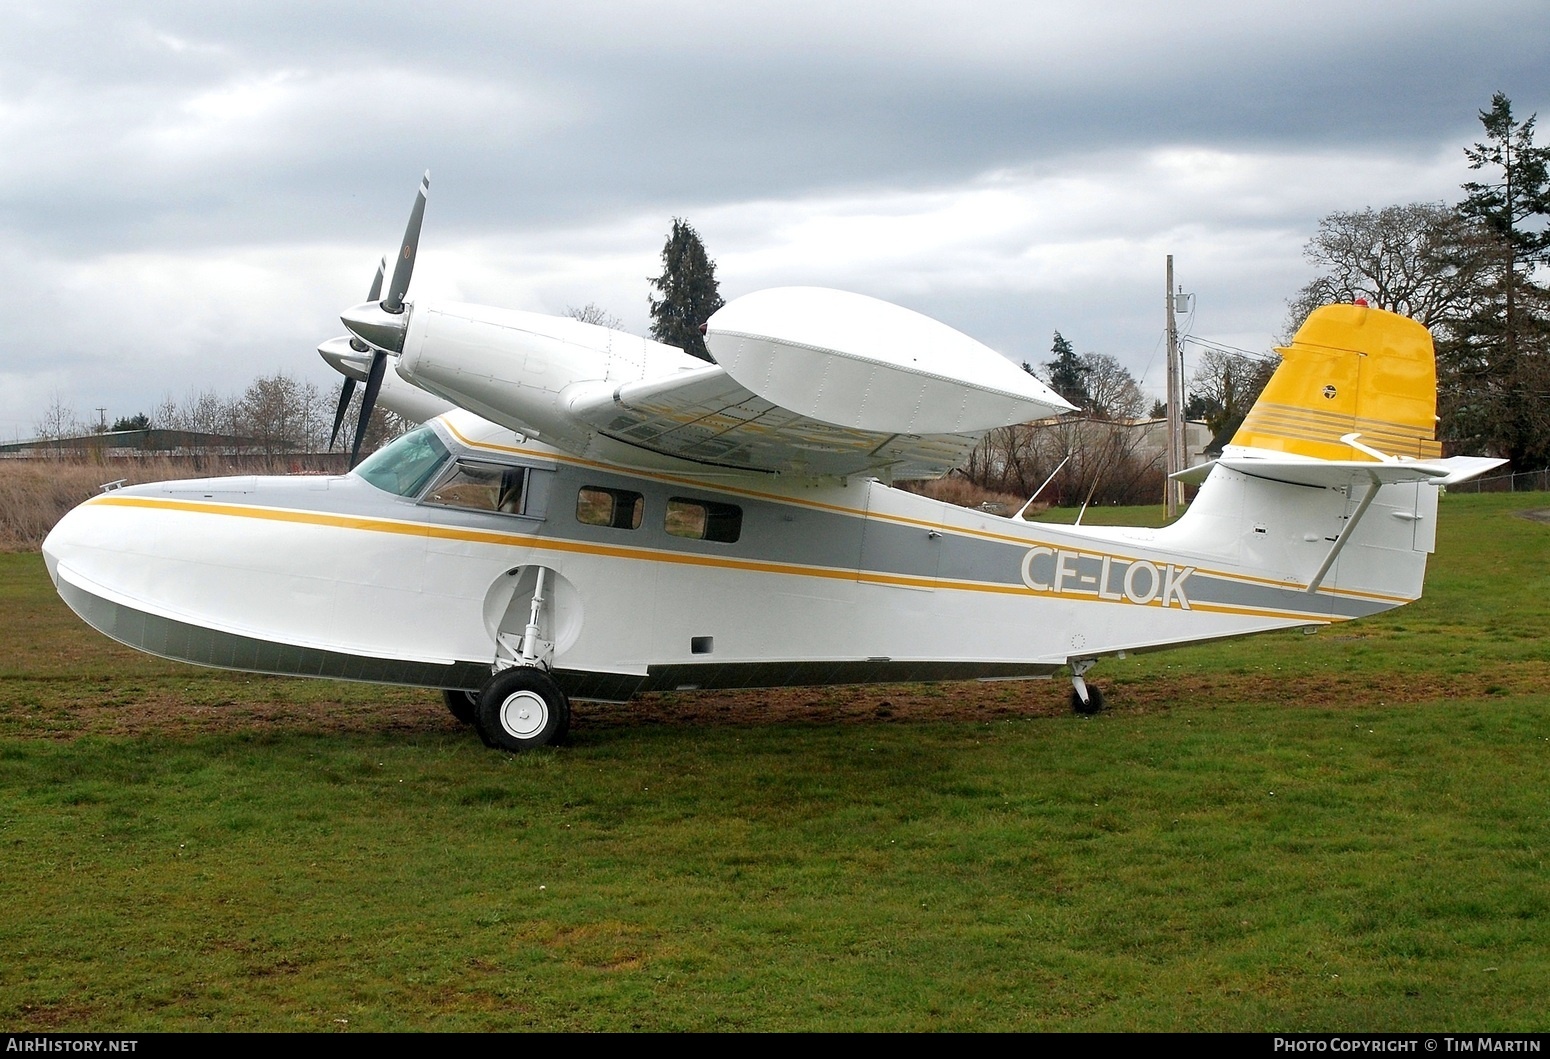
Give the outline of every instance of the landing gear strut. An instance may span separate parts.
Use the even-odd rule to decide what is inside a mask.
[[[1071,697],[1071,706],[1074,712],[1087,715],[1096,714],[1104,708],[1104,698],[1100,689],[1095,686],[1088,685],[1084,679],[1084,675],[1095,663],[1097,659],[1079,659],[1071,662],[1072,680],[1073,689]]]

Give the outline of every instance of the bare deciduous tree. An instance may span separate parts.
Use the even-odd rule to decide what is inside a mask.
[[[1040,499],[1053,504],[1077,505],[1090,497],[1097,503],[1132,503],[1149,501],[1162,494],[1161,453],[1146,450],[1144,431],[1134,422],[1145,408],[1146,400],[1133,376],[1113,356],[1091,353],[1071,358],[1071,370],[1082,378],[1085,412],[990,431],[975,450],[962,473],[981,488],[1028,497],[1054,474]]]
[[[40,419],[35,422],[35,429],[38,437],[45,440],[57,441],[87,433],[87,428],[76,417],[73,407],[65,403],[59,391],[55,390],[51,395],[50,402]]]
[[[1482,273],[1489,266],[1488,245],[1480,226],[1463,221],[1455,210],[1438,203],[1416,203],[1330,214],[1321,219],[1316,233],[1304,248],[1304,255],[1321,273],[1289,301],[1285,338],[1289,339],[1312,310],[1326,304],[1364,299],[1373,306],[1412,317],[1431,329],[1444,326],[1467,315],[1477,299]]]
[[[580,307],[570,306],[566,308],[565,315],[581,322],[600,326],[616,330],[623,330],[623,322],[620,318],[592,302]]]
[[[1236,428],[1242,422],[1277,366],[1278,360],[1274,356],[1256,357],[1212,348],[1208,348],[1202,356],[1190,381],[1190,396],[1185,409],[1185,418],[1205,421],[1214,438]]]
[[[1147,404],[1135,378],[1112,355],[1089,353],[1080,357],[1085,373],[1086,385],[1093,416],[1100,419],[1126,420],[1138,418]]]

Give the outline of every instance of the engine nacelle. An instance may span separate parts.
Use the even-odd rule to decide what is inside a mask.
[[[561,396],[569,388],[588,383],[620,384],[703,364],[678,349],[615,330],[563,317],[474,305],[426,303],[414,307],[396,372],[405,380],[503,426],[550,441],[584,438],[589,431],[566,412]]]

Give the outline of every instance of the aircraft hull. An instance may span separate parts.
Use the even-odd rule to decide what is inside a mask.
[[[521,629],[535,568],[551,576],[555,676],[574,698],[623,699],[645,690],[1046,676],[1075,659],[1361,617],[1408,601],[1406,592],[1363,589],[1358,574],[1391,561],[1418,588],[1425,555],[1409,539],[1345,564],[1352,574],[1310,594],[1304,586],[1328,542],[1254,531],[1226,541],[1209,526],[1212,507],[1241,507],[1230,470],[1197,501],[1199,529],[1129,531],[1030,524],[948,505],[871,481],[785,484],[766,475],[718,480],[657,471],[631,473],[526,443],[504,431],[479,436],[455,414],[437,426],[455,454],[519,463],[543,483],[544,509],[535,518],[455,511],[384,492],[358,477],[220,479],[136,487],[98,496],[66,516],[44,547],[63,598],[93,627],[140,650],[196,663],[268,673],[474,689],[488,677],[499,635]],[[739,508],[743,529],[735,542],[683,539],[664,531],[661,513],[671,499],[686,496]],[[634,530],[586,524],[577,518],[577,496],[590,487],[639,493],[647,515]],[[1285,485],[1287,518],[1306,525],[1311,491]],[[1348,502],[1342,494],[1317,490],[1334,533]],[[1416,487],[1389,486],[1397,508],[1415,504]]]

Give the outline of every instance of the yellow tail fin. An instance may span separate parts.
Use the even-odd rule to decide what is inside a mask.
[[[1277,349],[1283,359],[1231,442],[1235,445],[1330,460],[1361,460],[1373,458],[1340,440],[1345,434],[1360,433],[1359,443],[1389,455],[1431,460],[1442,453],[1435,439],[1436,378],[1433,345],[1427,328],[1408,318],[1366,306],[1344,304],[1322,307],[1309,316],[1288,347]]]

